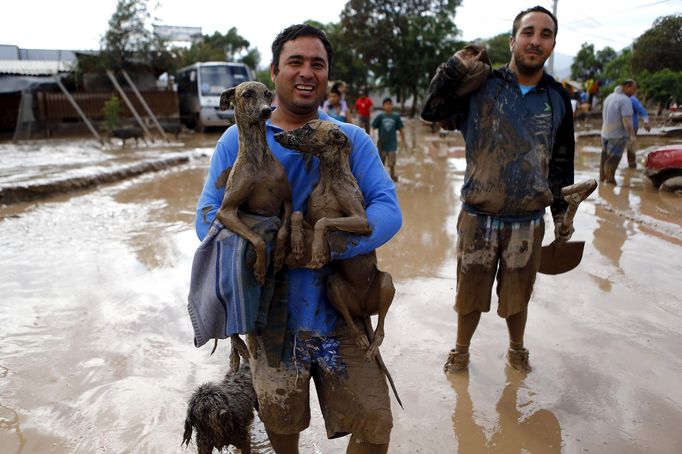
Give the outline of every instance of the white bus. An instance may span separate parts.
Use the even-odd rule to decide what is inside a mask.
[[[199,62],[180,69],[176,72],[176,79],[180,114],[181,120],[188,128],[203,131],[206,127],[217,126],[226,126],[234,121],[234,110],[220,111],[219,106],[220,95],[226,89],[248,80],[253,80],[252,72],[248,66],[242,63],[218,62]]]

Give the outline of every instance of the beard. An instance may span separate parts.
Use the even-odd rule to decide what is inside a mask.
[[[528,75],[534,75],[539,71],[543,70],[545,62],[549,57],[541,59],[537,59],[534,61],[530,61],[523,56],[525,55],[522,55],[515,59],[516,67],[521,74]]]

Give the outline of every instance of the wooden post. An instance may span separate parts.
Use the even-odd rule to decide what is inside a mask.
[[[137,97],[149,116],[153,121],[156,127],[159,131],[162,137],[166,142],[170,142],[163,129],[153,112],[151,110],[139,91],[125,70],[122,70],[122,73],[127,82],[133,90]]]
[[[59,76],[55,76],[55,80],[60,89],[64,93],[68,100],[83,120],[95,138],[104,146],[104,141],[93,126],[85,114],[78,105],[75,100],[61,82]]]
[[[129,109],[133,114],[136,120],[142,129],[145,135],[153,142],[153,138],[144,123],[121,87],[118,83],[112,71],[107,69],[106,72],[108,76],[126,104]]]

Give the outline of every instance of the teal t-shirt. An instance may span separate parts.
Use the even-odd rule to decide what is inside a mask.
[[[404,126],[398,114],[393,112],[389,114],[384,112],[374,118],[372,124],[372,128],[378,129],[379,138],[378,147],[379,151],[384,152],[393,152],[397,151],[397,131],[403,128]]]

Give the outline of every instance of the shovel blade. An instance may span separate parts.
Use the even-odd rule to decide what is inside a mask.
[[[542,247],[541,252],[541,260],[539,273],[553,275],[567,272],[578,266],[582,259],[585,242],[567,242],[559,244],[553,243],[547,246]]]

